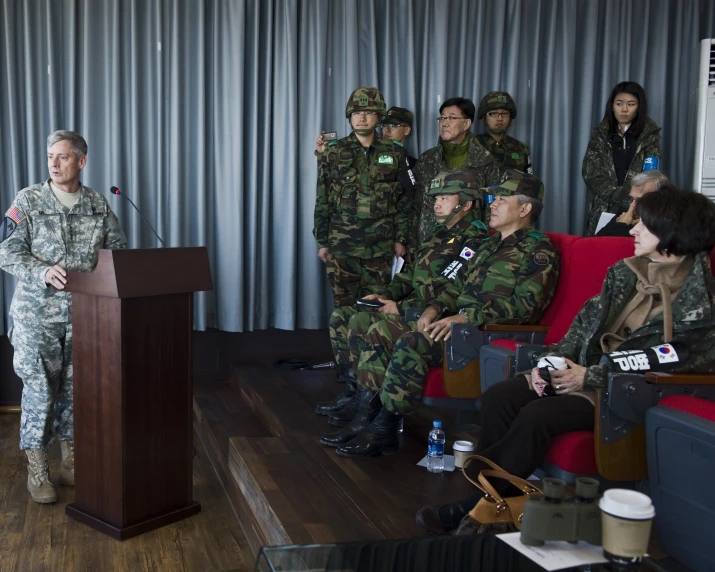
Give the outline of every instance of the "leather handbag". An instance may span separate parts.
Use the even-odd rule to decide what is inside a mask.
[[[485,494],[468,514],[473,522],[461,527],[459,533],[470,532],[474,532],[475,525],[477,534],[493,532],[506,532],[520,530],[524,509],[529,496],[533,494],[544,494],[541,490],[530,482],[509,473],[485,457],[475,455],[467,458],[464,463],[464,474],[467,479]],[[489,479],[497,479],[509,481],[524,493],[522,495],[504,498],[496,490]],[[480,461],[492,468],[480,471],[477,483],[467,475],[466,467],[474,460]]]

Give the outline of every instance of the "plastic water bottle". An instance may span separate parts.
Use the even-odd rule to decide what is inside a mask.
[[[444,456],[445,434],[442,428],[442,422],[436,419],[433,423],[433,427],[429,434],[428,441],[428,452],[427,467],[430,472],[437,473],[443,472],[444,468]]]

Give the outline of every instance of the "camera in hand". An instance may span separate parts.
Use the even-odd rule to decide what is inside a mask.
[[[577,477],[576,482],[576,495],[574,499],[564,500],[566,493],[566,484],[562,479],[546,478],[543,482],[544,495],[533,495],[526,501],[521,524],[521,542],[528,546],[541,546],[546,541],[559,541],[576,542],[583,540],[593,545],[602,545],[601,513],[598,502],[599,492],[599,484],[597,480],[589,477]]]
[[[366,299],[362,298],[356,300],[356,306],[360,309],[366,310],[369,309],[380,309],[385,304],[376,299]]]
[[[337,133],[335,132],[325,132],[321,135],[323,135],[323,139],[325,142],[332,141],[336,141],[337,139]]]

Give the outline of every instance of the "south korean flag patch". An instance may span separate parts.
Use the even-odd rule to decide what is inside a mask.
[[[674,348],[671,344],[662,344],[664,345],[655,346],[651,348],[655,353],[660,364],[665,364],[678,362],[679,358]]]
[[[460,257],[466,260],[468,260],[472,259],[475,253],[471,248],[465,246],[462,250],[460,254]]]

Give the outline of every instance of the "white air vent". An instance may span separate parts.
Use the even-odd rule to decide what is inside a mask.
[[[697,110],[696,137],[694,169],[694,188],[715,200],[715,39],[703,39],[700,44],[700,62],[698,80],[696,88]]]

